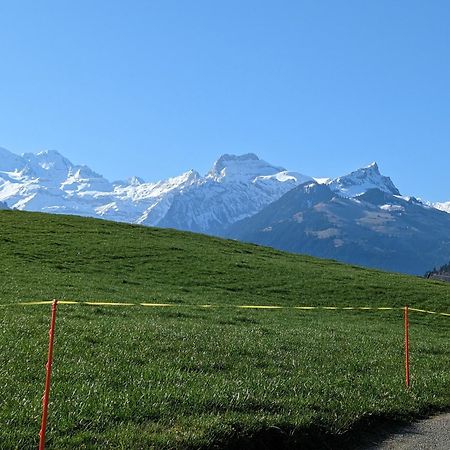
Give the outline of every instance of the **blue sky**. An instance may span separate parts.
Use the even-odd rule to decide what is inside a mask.
[[[315,176],[337,176],[376,160],[384,174],[390,175],[402,192],[433,200],[450,200],[450,1],[396,0],[198,1],[79,0],[37,1],[7,0],[0,2],[0,145],[17,153],[55,148],[76,163],[85,163],[112,180],[136,174],[147,180],[161,179],[194,168],[205,173],[220,154],[254,152],[272,163]]]

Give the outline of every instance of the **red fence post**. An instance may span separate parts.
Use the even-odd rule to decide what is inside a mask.
[[[53,348],[55,327],[57,304],[57,300],[54,300],[52,304],[51,315],[51,324],[50,326],[49,337],[48,358],[46,366],[46,377],[44,394],[43,399],[43,409],[41,427],[39,435],[40,439],[39,444],[39,450],[45,450],[45,437],[48,411],[48,407],[50,388],[51,376],[53,353]]]
[[[408,306],[406,305],[404,309],[404,317],[405,339],[405,379],[406,385],[409,389],[410,385],[410,380],[409,359],[409,325],[408,310]]]

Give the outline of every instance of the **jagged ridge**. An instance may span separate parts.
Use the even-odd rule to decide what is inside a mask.
[[[138,177],[112,183],[86,166],[75,165],[57,151],[46,151],[35,154],[28,153],[19,156],[1,148],[0,153],[0,200],[7,201],[10,206],[22,210],[83,215],[106,218],[111,220],[172,227],[208,233],[216,233],[233,222],[253,214],[294,187],[311,178],[270,165],[253,154],[239,155],[223,155],[215,163],[206,176],[202,177],[198,172],[191,170],[173,178],[154,183],[149,183]]]

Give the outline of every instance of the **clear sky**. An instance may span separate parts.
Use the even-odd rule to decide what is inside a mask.
[[[194,168],[204,174],[220,154],[254,152],[272,163],[315,176],[337,176],[376,160],[384,174],[390,175],[402,192],[433,200],[450,200],[450,0],[237,0],[125,0],[4,0],[0,2],[0,145],[16,153],[56,148],[75,163],[85,163],[114,181],[136,174],[147,180],[161,179]]]

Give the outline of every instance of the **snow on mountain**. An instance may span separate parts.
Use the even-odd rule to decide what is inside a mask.
[[[272,175],[286,170],[282,168],[273,166],[264,161],[259,159],[257,155],[250,153],[249,154],[237,155],[224,154],[216,161],[207,176],[208,179],[212,179],[218,182],[250,182],[259,176]]]
[[[448,202],[440,202],[432,203],[431,206],[433,206],[435,208],[445,212],[450,213],[450,201]]]
[[[331,189],[343,197],[352,198],[363,194],[370,189],[378,189],[384,192],[395,195],[400,195],[400,193],[389,177],[381,175],[378,165],[374,162],[368,166],[357,170],[347,175],[330,180],[327,184],[329,185]]]
[[[112,185],[104,178],[87,167],[74,165],[67,159],[55,151],[44,151],[36,154],[28,153],[18,156],[2,148],[0,155],[0,200],[7,200],[9,205],[14,208],[37,211],[56,212],[85,215],[91,215],[91,208],[88,202],[80,201],[82,192],[103,192],[112,190]]]
[[[337,179],[313,178],[272,165],[253,154],[236,155],[224,154],[214,164],[210,171],[204,176],[193,170],[188,171],[176,177],[157,182],[147,182],[137,176],[112,183],[86,166],[74,164],[57,151],[44,151],[36,154],[26,153],[20,156],[0,148],[0,202],[6,202],[9,207],[24,210],[80,215],[154,226],[162,226],[220,235],[225,228],[238,221],[254,215],[292,189],[306,182],[316,182],[327,186],[340,197],[356,198],[375,188],[395,196],[401,195],[390,179],[381,175],[376,162]],[[450,212],[450,202],[425,205]]]
[[[171,206],[175,196],[183,193],[185,189],[198,184],[202,178],[195,170],[190,170],[177,177],[155,183],[136,183],[136,177],[133,177],[131,184],[115,186],[114,193],[124,202],[131,201],[137,208],[139,215],[133,222],[143,224],[157,226],[164,217]]]
[[[256,213],[294,187],[311,179],[310,177],[294,172],[289,172],[282,168],[274,166],[260,159],[255,154],[247,154],[239,156],[225,154],[216,161],[211,169],[205,177],[200,179],[195,185],[176,196],[169,210],[159,224],[162,226],[214,234],[219,234],[230,224]]]
[[[75,165],[57,151],[46,151],[35,154],[29,153],[19,156],[0,148],[0,201],[6,201],[15,209],[100,217],[112,220],[151,225],[173,226],[178,228],[213,233],[222,227],[253,214],[294,187],[312,178],[271,165],[253,154],[241,155],[222,155],[204,178],[193,169],[177,177],[154,183],[144,182],[142,178],[134,177],[127,180],[112,183],[86,166]]]

